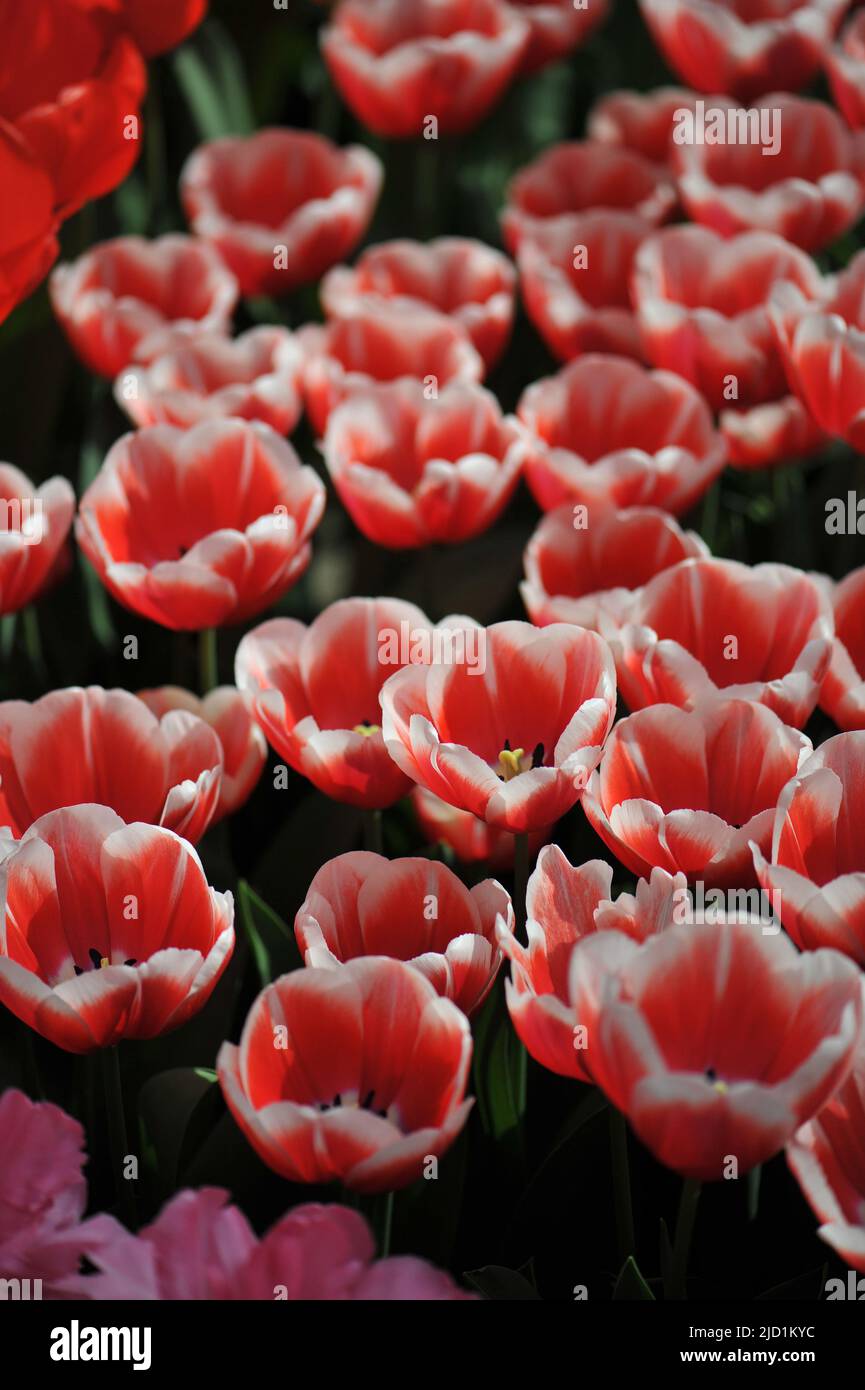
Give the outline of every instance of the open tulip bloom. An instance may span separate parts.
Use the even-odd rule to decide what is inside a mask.
[[[540,630],[522,622],[504,622],[484,630],[485,669],[479,670],[459,662],[407,666],[389,678],[380,691],[384,743],[398,767],[408,776],[449,803],[484,819],[489,825],[517,833],[537,831],[557,820],[578,801],[600,756],[615,715],[616,688],[612,659],[606,643],[596,634],[568,624],[555,624]]]
[[[0,942],[0,1002],[31,1027],[67,1052],[84,1053],[117,1043],[121,1038],[151,1038],[183,1024],[206,1003],[230,957],[234,943],[232,896],[209,888],[199,858],[188,843],[166,828],[125,822],[109,807],[89,804],[51,812],[34,822],[17,843],[4,845],[0,883],[6,909]]]

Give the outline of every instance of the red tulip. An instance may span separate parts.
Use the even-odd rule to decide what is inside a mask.
[[[291,433],[302,415],[302,355],[297,342],[287,330],[279,327],[257,327],[231,340],[217,333],[200,333],[184,341],[169,343],[166,351],[154,357],[147,365],[129,365],[115,381],[114,394],[119,405],[138,427],[164,423],[186,428],[205,420],[227,417],[262,420],[283,436]]]
[[[640,216],[618,210],[598,210],[552,218],[538,223],[521,240],[517,251],[521,292],[526,311],[551,351],[564,362],[587,352],[608,352],[642,360],[644,355],[629,295],[629,283],[635,252],[652,228]]]
[[[354,597],[333,603],[307,628],[297,620],[278,618],[261,624],[244,637],[237,648],[235,674],[237,686],[250,698],[255,717],[277,753],[328,796],[367,808],[381,808],[392,804],[408,791],[410,783],[387,754],[379,724],[379,689],[395,668],[387,644],[390,634],[405,632],[413,644],[429,638],[433,626],[416,606],[394,599],[373,600]],[[417,659],[408,650],[403,659]]]
[[[398,304],[370,306],[366,304],[353,313],[322,326],[309,324],[296,335],[306,358],[305,383],[306,406],[314,430],[323,435],[331,411],[347,396],[378,382],[398,381],[405,378],[422,381],[430,399],[451,382],[477,383],[484,375],[484,363],[461,328],[450,318],[429,309],[414,310]]]
[[[168,1201],[155,1220],[133,1236],[112,1220],[113,1234],[87,1255],[95,1270],[65,1284],[75,1298],[92,1300],[229,1301],[463,1301],[478,1297],[462,1291],[446,1273],[415,1257],[400,1256],[374,1261],[375,1246],[367,1224],[359,1212],[340,1205],[300,1204],[285,1214],[259,1240],[240,1208],[225,1203],[229,1193],[217,1188],[182,1190]]]
[[[55,476],[37,488],[20,470],[9,464],[0,464],[0,615],[18,611],[40,595],[50,582],[63,553],[75,510],[75,494],[65,478]]]
[[[321,50],[335,86],[357,119],[374,133],[394,138],[425,137],[431,116],[436,120],[435,134],[459,134],[475,126],[502,95],[522,60],[529,34],[528,23],[516,9],[497,0],[341,0],[328,24],[321,32]]]
[[[804,951],[830,945],[865,966],[865,850],[862,839],[863,816],[865,812],[865,731],[843,733],[825,741],[801,767],[796,778],[788,784],[777,805],[771,849],[771,863],[766,863],[764,848],[754,845],[754,860],[762,886],[779,893],[781,922],[794,940]]]
[[[592,106],[587,119],[587,133],[591,140],[624,147],[657,164],[667,164],[670,158],[675,112],[693,109],[698,96],[687,88],[663,86],[644,93],[626,90],[616,90],[602,97]]]
[[[826,52],[825,65],[834,99],[849,125],[854,129],[862,129],[865,125],[865,14],[856,10],[842,32],[840,42]]]
[[[794,97],[784,92],[773,92],[753,108],[761,122],[766,111],[776,132],[778,150],[768,155],[761,141],[676,144],[674,150],[680,195],[690,218],[729,236],[748,229],[773,232],[809,251],[820,249],[849,229],[859,218],[865,205],[862,147],[831,107],[821,102]],[[735,104],[726,98],[712,97],[712,109],[735,110]]]
[[[377,544],[397,549],[423,546],[434,542],[459,543],[488,529],[507,505],[520,477],[526,446],[515,420],[504,418],[494,396],[475,384],[452,383],[433,399],[427,398],[419,382],[405,381],[355,390],[330,414],[322,447],[326,465],[342,502],[363,534]]]
[[[181,174],[180,191],[184,209],[193,231],[212,245],[235,274],[244,295],[282,294],[314,280],[353,250],[371,220],[381,186],[383,170],[379,159],[363,146],[341,148],[316,133],[270,127],[247,137],[222,138],[198,147],[186,161]]]
[[[249,703],[234,686],[220,686],[212,690],[202,699],[184,689],[174,686],[164,686],[159,688],[139,691],[137,696],[160,721],[173,711],[185,711],[211,726],[219,741],[222,755],[222,775],[217,806],[213,818],[214,822],[232,813],[245,804],[257,784],[267,756],[267,744],[263,734],[251,714]]]
[[[566,56],[586,41],[607,16],[608,0],[541,0],[511,0],[511,7],[521,13],[529,23],[529,37],[520,68],[523,73],[531,73]]]
[[[542,830],[558,819],[579,800],[589,773],[597,763],[615,715],[615,679],[610,651],[599,635],[562,623],[540,630],[521,622],[503,622],[482,630],[483,668],[442,661],[406,667],[389,678],[380,691],[384,743],[401,771],[459,809],[472,812],[492,826],[516,833]]]
[[[592,1077],[660,1162],[689,1178],[708,1181],[742,1174],[774,1155],[831,1096],[850,1070],[862,1023],[862,993],[858,969],[833,950],[800,956],[785,935],[766,935],[752,920],[732,918],[718,923],[672,925],[641,945],[621,943],[614,966],[597,987],[598,951],[583,948],[576,959],[571,989],[579,993],[584,974],[598,994],[585,1055]],[[607,946],[600,934],[591,947]]]
[[[858,253],[837,277],[828,277],[818,298],[806,299],[793,285],[777,284],[770,299],[770,313],[790,384],[814,420],[829,434],[842,437],[857,450],[865,446],[865,354],[862,329],[865,325],[865,252]]]
[[[50,178],[36,163],[30,151],[13,126],[0,119],[0,185],[4,190],[4,208],[0,228],[0,322],[40,283],[57,257],[59,246],[56,236],[57,218],[54,209],[54,193]]]
[[[51,692],[32,703],[20,700],[0,701],[0,818],[20,837],[35,820],[58,808],[96,802],[110,807],[127,821],[143,821],[166,826],[194,843],[203,835],[213,817],[219,796],[223,757],[218,737],[202,720],[187,712],[168,713],[157,719],[130,692],[76,687]]]
[[[640,0],[640,9],[666,61],[685,82],[700,91],[730,93],[745,102],[777,87],[797,92],[814,78],[849,0],[784,0],[780,3],[714,3],[710,0]]]
[[[821,1224],[816,1234],[836,1251],[850,1268],[865,1272],[865,1044],[860,1040],[850,1075],[823,1108],[795,1134],[787,1146],[788,1163],[803,1193]]]
[[[750,887],[755,881],[749,844],[755,842],[768,851],[776,804],[781,791],[813,748],[808,738],[788,727],[769,709],[742,699],[711,700],[689,712],[664,703],[645,709],[619,722],[610,736],[598,771],[593,774],[582,802],[588,819],[608,847],[633,872],[646,876],[654,866],[701,881],[709,888]]]
[[[477,1011],[491,989],[502,961],[495,937],[497,917],[507,930],[513,931],[514,917],[509,895],[495,880],[487,879],[468,890],[447,866],[425,858],[407,858],[391,861],[370,852],[348,852],[328,861],[315,875],[295,919],[295,932],[307,965],[332,968],[356,958],[380,955],[407,962],[423,973],[441,996],[452,1000],[467,1016]]]
[[[5,922],[0,939],[0,1001],[34,1030],[68,1052],[83,1053],[118,1042],[122,1038],[150,1038],[181,1025],[204,1006],[230,957],[234,942],[232,897],[209,888],[197,855],[190,845],[168,829],[141,823],[127,824],[110,808],[90,804],[56,810],[34,822],[0,867],[0,883],[6,895]]]
[[[334,319],[381,306],[381,301],[393,301],[412,309],[430,307],[452,318],[468,336],[489,370],[500,357],[511,334],[516,276],[512,264],[504,255],[476,240],[462,237],[441,237],[425,243],[400,238],[365,249],[354,267],[338,266],[326,273],[319,290],[326,316]]]
[[[705,492],[723,468],[726,450],[703,398],[684,380],[667,372],[649,371],[625,358],[591,354],[580,357],[553,376],[534,383],[524,391],[516,411],[529,432],[529,448],[525,468],[527,482],[539,505],[547,511],[566,501],[599,513],[603,509],[649,504],[678,514],[688,509]]]
[[[81,499],[76,531],[80,545],[110,593],[133,611],[172,629],[198,629],[242,621],[270,605],[297,580],[311,559],[310,537],[322,516],[326,491],[312,467],[302,466],[294,450],[265,424],[229,419],[203,423],[185,431],[161,424],[122,437],[112,446],[99,473]]]
[[[208,0],[119,0],[122,19],[143,54],[149,58],[175,48],[200,24],[208,9]]]
[[[170,233],[151,242],[136,236],[122,237],[96,245],[76,261],[57,267],[48,283],[54,310],[76,353],[90,370],[112,379],[130,363],[168,349],[175,334],[202,330],[222,333],[227,329],[238,294],[237,282],[210,248],[190,238]]]
[[[6,42],[0,60],[0,117],[14,125],[36,162],[52,180],[54,212],[65,219],[89,200],[107,193],[125,179],[136,160],[141,146],[138,112],[146,87],[146,69],[137,45],[124,33],[104,7],[67,0],[21,4],[19,0],[1,0],[0,29]]]
[[[832,651],[832,619],[830,603],[809,575],[781,564],[769,563],[748,567],[736,561],[696,557],[669,568],[650,580],[637,596],[623,628],[612,641],[622,696],[631,710],[667,702],[689,709],[699,700],[714,694],[757,701],[774,711],[785,723],[801,729],[814,709]]]
[[[682,875],[672,878],[660,869],[653,870],[650,882],[638,881],[636,897],[625,893],[612,902],[612,866],[596,859],[574,868],[557,844],[543,848],[527,885],[527,947],[506,930],[499,931],[499,944],[511,963],[511,977],[506,983],[507,1006],[516,1032],[533,1058],[549,1070],[584,1082],[592,1081],[578,1029],[584,1029],[587,1042],[594,1032],[596,1002],[587,970],[581,977],[579,995],[572,990],[575,958],[586,940],[600,934],[605,938],[591,957],[597,985],[630,940],[641,941],[671,923],[676,894],[684,894],[686,881]]]
[[[608,614],[615,628],[623,622],[637,592],[651,577],[684,559],[709,553],[700,537],[694,532],[683,532],[671,515],[653,508],[635,508],[604,512],[585,529],[577,529],[572,507],[567,504],[545,515],[524,550],[525,579],[520,591],[532,622],[541,627],[554,622],[572,623],[605,633]]]
[[[216,1062],[225,1101],[249,1142],[270,1167],[293,1182],[324,1182],[339,1178],[348,1189],[364,1192],[390,1191],[410,1184],[451,1145],[465,1123],[472,1101],[464,1099],[472,1051],[471,1032],[465,1016],[412,967],[384,956],[353,960],[338,969],[305,968],[281,977],[260,994],[248,1014],[239,1046],[223,1043]]]
[[[507,870],[514,866],[515,838],[507,831],[493,828],[483,820],[469,812],[459,810],[423,787],[415,786],[411,793],[411,802],[421,831],[429,843],[442,845],[451,850],[458,861],[466,863],[482,863],[491,870]],[[551,827],[529,834],[529,853],[531,859],[549,838]]]
[[[842,730],[865,729],[865,565],[851,573],[834,588],[833,599],[835,638],[831,662],[821,690],[820,705]]]
[[[573,213],[615,209],[631,212],[653,225],[667,219],[676,204],[676,192],[670,176],[662,169],[627,149],[611,149],[609,145],[593,141],[573,141],[554,145],[516,174],[509,184],[502,223],[505,240],[511,250],[516,250],[523,237],[550,219]]]

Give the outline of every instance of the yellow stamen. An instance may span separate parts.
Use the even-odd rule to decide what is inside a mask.
[[[727,1083],[721,1080],[718,1080],[713,1083],[713,1088],[720,1094],[725,1094],[729,1090]]]
[[[364,736],[368,737],[380,731],[380,726],[375,724],[360,723],[354,726],[353,731]]]
[[[498,763],[501,770],[500,774],[506,783],[521,773],[531,769],[533,760],[531,754],[526,754],[523,748],[512,749],[503,749],[498,755]]]
[[[111,962],[108,957],[102,957],[100,960],[100,968],[105,968],[109,966]]]

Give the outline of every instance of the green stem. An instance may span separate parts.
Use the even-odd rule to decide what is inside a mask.
[[[382,811],[378,809],[367,809],[364,813],[364,846],[367,851],[381,855],[383,854],[383,832]]]
[[[207,628],[199,631],[199,675],[201,695],[205,695],[219,684],[217,645],[217,633],[215,628]]]
[[[132,1181],[124,1176],[124,1169],[129,1150],[120,1067],[119,1051],[117,1046],[103,1048],[101,1056],[109,1137],[109,1150],[119,1209],[126,1225],[133,1232],[137,1226],[135,1195]]]
[[[627,1125],[624,1115],[611,1104],[609,1108],[609,1118],[614,1198],[619,1264],[620,1268],[635,1252],[635,1239],[629,1166]]]
[[[389,1256],[391,1247],[394,1205],[394,1191],[376,1195],[371,1206],[370,1219],[374,1234],[379,1258],[383,1259]]]
[[[22,628],[25,647],[32,672],[38,678],[44,678],[46,669],[41,639],[38,617],[35,607],[31,605],[23,610],[21,614]]]
[[[694,1227],[702,1184],[696,1179],[686,1179],[683,1184],[678,1211],[673,1251],[670,1287],[667,1297],[676,1300],[686,1300],[687,1269]]]

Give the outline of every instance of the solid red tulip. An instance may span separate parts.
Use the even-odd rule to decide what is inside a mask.
[[[484,376],[484,362],[456,321],[429,308],[412,308],[393,302],[386,305],[361,304],[354,312],[324,325],[308,325],[296,335],[306,359],[304,379],[306,406],[313,428],[323,436],[331,412],[347,396],[375,384],[410,379],[421,382],[431,400],[451,382],[474,383]]]
[[[360,851],[342,854],[328,861],[314,876],[293,924],[307,966],[332,968],[357,958],[381,955],[407,962],[422,973],[442,996],[450,999],[468,1016],[477,1011],[491,989],[503,957],[496,941],[496,919],[513,932],[514,915],[509,896],[498,882],[488,878],[468,889],[446,865],[426,858],[387,859],[377,854]]]
[[[5,615],[19,610],[38,597],[51,582],[63,557],[75,510],[75,497],[72,487],[64,477],[54,477],[37,487],[14,465],[0,463],[0,614]]]
[[[679,515],[693,505],[710,486],[725,465],[725,446],[703,398],[684,379],[667,372],[646,370],[639,363],[619,357],[587,353],[556,373],[525,388],[516,411],[527,429],[529,446],[525,466],[526,480],[538,503],[546,511],[567,502],[587,508],[584,525],[604,509],[652,505]]]
[[[338,1179],[350,1190],[378,1193],[408,1186],[450,1147],[465,1123],[473,1101],[464,1099],[472,1051],[471,1030],[464,1014],[409,965],[381,956],[352,960],[338,969],[303,968],[281,977],[261,992],[247,1016],[239,1046],[224,1042],[217,1058],[217,1070],[225,1101],[246,1138],[267,1165],[290,1181],[322,1183]]]
[[[18,837],[37,819],[60,807],[97,802],[110,807],[126,821],[144,821],[167,826],[193,843],[201,838],[214,816],[220,793],[223,754],[219,739],[210,727],[190,712],[169,712],[158,718],[128,691],[90,686],[53,691],[32,703],[15,700],[0,702],[0,819]]]
[[[320,287],[321,302],[328,318],[339,318],[392,299],[409,308],[430,307],[450,317],[465,331],[489,369],[499,359],[511,334],[516,277],[512,263],[501,253],[472,238],[440,237],[427,242],[398,239],[366,248],[353,267],[336,266],[325,275]]]
[[[317,133],[268,127],[246,137],[227,137],[199,146],[184,164],[180,181],[181,199],[193,232],[213,246],[238,279],[243,295],[279,295],[312,281],[352,251],[370,224],[384,176],[380,160],[369,150],[359,144],[341,148]]]
[[[232,897],[209,887],[197,854],[187,842],[166,828],[137,823],[127,825],[112,809],[92,803],[53,811],[33,823],[0,866],[0,880],[5,896],[5,920],[0,937],[0,1001],[30,1027],[66,1051],[84,1053],[117,1043],[121,1038],[151,1038],[179,1026],[204,1007],[230,957],[234,942]]]
[[[171,629],[196,630],[244,620],[269,606],[296,581],[311,559],[310,538],[322,516],[326,492],[314,469],[301,463],[291,446],[263,423],[228,419],[202,423],[186,431],[160,424],[122,437],[113,445],[96,477],[81,499],[76,529],[79,544],[111,594],[131,610]]]
[[[820,705],[843,731],[865,729],[865,565],[847,575],[833,590],[833,606],[835,626],[835,638],[831,662],[821,690]]]
[[[170,685],[138,692],[138,697],[157,718],[162,720],[173,711],[184,711],[203,721],[212,728],[220,743],[222,755],[222,774],[217,805],[213,817],[214,822],[230,814],[245,804],[257,784],[267,757],[267,742],[252,715],[249,701],[234,686],[218,686],[202,698],[182,688]]]
[[[0,183],[4,190],[4,209],[0,229],[0,322],[42,281],[59,253],[57,233],[58,220],[54,207],[54,189],[48,174],[37,164],[31,152],[14,127],[0,118]]]
[[[391,759],[385,747],[380,726],[379,693],[382,684],[403,661],[422,659],[412,650],[432,637],[433,625],[417,607],[399,600],[352,597],[332,604],[307,627],[295,619],[279,618],[267,621],[246,634],[237,648],[235,668],[236,685],[249,697],[255,717],[276,752],[329,797],[377,810],[392,804],[408,791],[411,783]],[[391,653],[389,643],[393,636],[397,650]]]
[[[176,47],[200,24],[208,9],[208,0],[119,0],[121,19],[143,54],[149,58]]]
[[[672,213],[676,203],[676,191],[671,177],[665,170],[629,150],[590,140],[566,142],[553,145],[515,175],[508,187],[502,219],[503,234],[509,249],[516,250],[524,236],[551,219],[578,212],[614,209],[633,213],[652,225],[662,222]]]
[[[167,350],[176,335],[200,331],[226,332],[239,292],[234,278],[210,248],[191,238],[172,233],[151,241],[135,236],[121,237],[97,244],[77,260],[57,267],[50,277],[49,287],[53,308],[76,353],[90,370],[112,379],[130,363]]]
[[[477,124],[499,99],[520,65],[529,36],[529,25],[516,9],[497,0],[342,0],[321,32],[321,50],[334,84],[357,119],[374,133],[393,138],[425,138],[430,117],[436,120],[435,134],[460,134]]]
[[[756,921],[733,917],[718,922],[674,924],[638,946],[616,933],[619,947],[613,969],[602,971],[598,947],[610,948],[603,932],[577,954],[570,986],[576,995],[585,987],[595,991],[596,1003],[584,1055],[593,1080],[630,1122],[639,1138],[661,1162],[686,1177],[708,1182],[741,1175],[779,1152],[798,1127],[821,1109],[850,1072],[862,1026],[863,1004],[859,970],[837,952],[827,950],[800,955],[785,934],[767,935]]]
[[[608,352],[642,360],[645,356],[629,293],[629,284],[635,253],[652,228],[641,217],[627,211],[597,210],[566,215],[539,222],[520,240],[517,254],[521,294],[528,315],[552,352],[564,362],[586,352]]]
[[[852,1269],[865,1272],[865,1042],[859,1041],[850,1075],[823,1108],[795,1134],[786,1147],[788,1163],[804,1195],[821,1224],[817,1233]]]
[[[750,845],[756,843],[768,852],[779,794],[813,748],[809,739],[787,726],[768,708],[745,700],[711,700],[689,712],[669,704],[654,705],[620,721],[612,731],[599,767],[589,782],[582,804],[590,823],[619,860],[633,872],[646,876],[654,866],[701,881],[709,888],[749,888],[755,881]]]
[[[754,845],[754,858],[761,885],[779,895],[781,920],[789,935],[804,951],[830,945],[865,967],[865,849],[861,833],[865,811],[865,731],[839,734],[823,743],[800,768],[797,776],[785,788],[777,806],[771,846],[771,862],[766,862],[766,848]]]
[[[577,802],[599,757],[615,716],[616,693],[613,663],[607,644],[596,634],[568,624],[554,624],[541,630],[522,622],[503,622],[478,631],[484,660],[477,666],[441,660],[405,667],[387,680],[380,692],[383,740],[396,765],[408,776],[449,803],[484,819],[491,826],[517,833],[539,831],[552,824]]]
[[[782,564],[766,563],[750,567],[735,561],[704,557],[686,560],[651,579],[636,597],[625,624],[612,640],[621,694],[631,711],[666,701],[687,709],[703,698],[717,694],[756,701],[774,711],[785,723],[801,729],[814,709],[831,655],[833,628],[831,602],[810,576]]]
[[[754,113],[752,124],[769,127],[770,140],[773,130],[778,149],[767,154],[772,145],[756,139],[674,144],[674,162],[678,175],[679,192],[689,217],[728,236],[747,230],[773,232],[809,251],[820,250],[857,222],[865,205],[865,152],[832,107],[822,102],[795,97],[786,92],[773,92],[747,111]],[[736,104],[723,97],[711,97],[712,109],[735,115]]]
[[[745,101],[779,87],[793,92],[805,87],[816,75],[849,0],[783,0],[779,3],[743,3],[739,0],[715,3],[711,0],[640,0],[640,10],[667,62],[682,80],[699,91],[727,93]]]
[[[405,381],[386,385],[380,384],[353,392],[330,414],[321,450],[338,495],[359,529],[374,543],[396,549],[420,547],[437,542],[458,543],[484,532],[507,506],[519,479],[527,447],[515,420],[503,417],[495,396],[474,384],[452,383],[434,398],[428,398],[419,382]]]
[[[143,365],[128,365],[114,383],[115,400],[138,428],[162,422],[186,428],[205,420],[227,417],[261,420],[283,436],[292,433],[303,411],[302,379],[303,357],[296,339],[282,327],[257,327],[232,340],[218,333],[201,333],[167,345],[167,350]]]
[[[541,627],[553,622],[567,622],[605,633],[611,620],[614,631],[624,620],[638,590],[655,575],[686,558],[708,554],[705,544],[695,532],[683,532],[671,515],[654,508],[633,508],[604,512],[583,529],[578,528],[572,507],[566,504],[545,515],[528,542],[524,555],[525,579],[519,589],[532,622]]]

